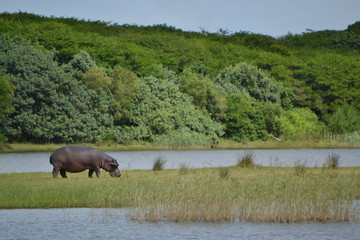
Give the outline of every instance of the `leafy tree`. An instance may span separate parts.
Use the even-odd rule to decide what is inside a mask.
[[[228,107],[227,112],[227,116],[225,122],[226,127],[225,134],[226,137],[234,139],[236,141],[251,141],[260,139],[263,140],[267,139],[269,135],[266,129],[266,122],[262,111],[261,106],[255,99],[251,97],[246,94],[232,94],[227,96]]]
[[[4,124],[6,120],[7,122],[7,115],[11,113],[13,111],[13,107],[12,102],[14,94],[14,89],[13,85],[9,82],[4,74],[0,71],[0,144],[6,140],[6,138],[4,134]],[[1,144],[0,147],[1,149]]]
[[[354,50],[359,50],[360,44],[360,38],[356,31],[357,26],[354,23],[353,27],[350,25],[347,30],[343,31],[328,30],[316,31],[310,31],[306,33],[293,35],[294,34],[289,34],[280,38],[279,37],[279,42],[284,45],[291,49],[300,49],[308,54],[312,51],[316,53],[324,50],[335,49],[348,52]]]
[[[220,90],[223,94],[242,93],[247,93],[254,98],[260,101],[267,102],[279,103],[285,105],[285,106],[289,105],[291,101],[289,100],[290,96],[282,85],[278,83],[269,76],[263,72],[252,66],[246,63],[241,63],[234,66],[229,67],[220,72],[220,74],[215,78],[215,82],[220,86]]]
[[[6,135],[12,140],[43,142],[71,142],[80,141],[87,142],[100,140],[106,137],[112,127],[112,118],[108,113],[108,99],[98,96],[94,91],[88,90],[85,86],[75,79],[53,60],[53,55],[37,46],[33,46],[26,41],[19,38],[12,38],[2,37],[0,40],[0,66],[4,68],[9,77],[10,82],[16,87],[14,98],[13,100],[14,112],[10,115],[5,127]]]
[[[3,119],[3,117],[7,114],[12,112],[13,110],[12,101],[14,93],[14,86],[8,81],[7,77],[3,74],[1,70],[0,71],[0,118]]]
[[[116,66],[113,72],[111,90],[114,96],[114,101],[111,107],[114,118],[117,125],[128,124],[132,123],[132,112],[135,105],[135,99],[139,93],[138,79],[135,73],[130,70],[124,68],[120,66]]]
[[[354,33],[360,35],[360,21],[357,21],[357,22],[348,26],[347,31],[353,32]]]
[[[105,91],[105,92],[109,92],[111,88],[112,81],[111,77],[107,76],[101,69],[96,66],[92,66],[88,68],[88,69],[83,75],[82,73],[81,79],[86,85],[89,88],[95,90],[99,90],[101,89]]]
[[[360,111],[358,110],[353,106],[348,104],[344,104],[336,110],[333,114],[329,116],[328,121],[328,129],[333,133],[342,134],[347,133],[351,133],[356,131],[360,131]]]
[[[279,120],[279,116],[281,115],[284,110],[279,104],[276,104],[268,102],[261,105],[262,112],[264,116],[265,122],[265,128],[269,135],[273,136],[278,137],[282,134],[281,131],[281,124]]]
[[[309,109],[305,108],[294,108],[287,111],[283,111],[280,116],[276,117],[280,124],[280,130],[281,134],[285,136],[286,139],[297,138],[302,137],[313,136],[321,132],[323,126],[318,120],[316,114]]]
[[[96,65],[96,63],[86,51],[80,51],[79,53],[74,55],[72,59],[69,61],[68,65],[70,66],[72,70],[74,70],[78,71],[82,73],[86,73],[89,69],[89,68],[97,66]]]
[[[141,78],[139,82],[139,93],[136,98],[135,105],[133,111],[133,125],[123,127],[122,137],[131,140],[149,140],[154,141],[157,136],[166,135],[170,135],[181,132],[184,134],[193,132],[201,134],[211,141],[212,145],[218,143],[218,136],[221,136],[223,128],[220,124],[215,122],[209,117],[203,114],[203,112],[195,108],[190,97],[180,91],[178,86],[174,82],[164,78],[159,78],[150,77],[146,78]]]
[[[215,83],[207,77],[202,74],[192,72],[189,68],[181,75],[180,86],[180,90],[193,98],[193,103],[201,109],[210,114],[211,117],[216,120],[220,120],[224,118],[224,113],[226,108],[226,104],[225,99],[220,93]]]
[[[312,97],[312,101],[310,107],[317,112],[320,117],[327,113],[335,111],[337,107],[345,103],[352,103],[358,109],[360,109],[360,81],[358,81],[358,76],[360,76],[360,67],[359,56],[354,57],[344,56],[336,54],[319,54],[313,58],[308,63],[308,74],[304,76],[304,79],[311,88],[310,96]]]

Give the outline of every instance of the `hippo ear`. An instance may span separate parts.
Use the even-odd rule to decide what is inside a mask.
[[[110,164],[117,167],[119,166],[116,160],[114,159],[112,159]]]

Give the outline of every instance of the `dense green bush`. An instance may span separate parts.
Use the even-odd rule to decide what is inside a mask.
[[[225,122],[226,127],[225,134],[226,137],[231,138],[236,141],[249,141],[261,139],[261,140],[265,140],[270,136],[266,130],[266,123],[264,115],[261,108],[261,104],[253,98],[245,94],[232,94],[227,96],[227,100],[228,104],[227,115]]]
[[[355,108],[354,106],[348,104],[344,104],[336,110],[333,114],[329,116],[328,121],[328,128],[332,133],[341,134],[350,133],[358,131],[360,131],[360,111]]]
[[[112,76],[112,81],[110,89],[114,97],[114,101],[111,107],[111,112],[114,117],[116,125],[120,125],[127,124],[131,123],[133,114],[132,112],[135,105],[135,99],[139,93],[138,79],[135,73],[131,71],[120,66],[116,66],[113,71]]]
[[[11,113],[13,111],[13,107],[12,102],[14,94],[14,88],[12,84],[7,80],[6,75],[5,77],[1,71],[0,72],[0,143],[4,142],[6,139],[4,132],[5,123],[7,120],[7,115]]]
[[[135,100],[135,105],[132,111],[132,121],[130,126],[124,126],[122,136],[128,138],[122,140],[147,140],[154,141],[156,136],[167,135],[172,135],[178,131],[184,133],[189,132],[193,132],[205,135],[215,145],[218,141],[218,137],[222,135],[223,127],[195,107],[192,103],[192,99],[187,95],[181,92],[177,84],[166,78],[159,78],[149,77],[147,78],[141,78],[139,82],[139,93]]]
[[[71,73],[66,72],[64,67],[58,65],[53,59],[53,54],[45,50],[38,46],[31,46],[30,43],[19,38],[12,38],[2,37],[0,40],[0,66],[4,68],[9,77],[10,82],[15,86],[15,95],[13,101],[14,111],[9,117],[5,127],[5,131],[10,140],[40,142],[70,142],[83,141],[88,142],[100,140],[106,137],[112,126],[112,118],[109,112],[108,107],[110,99],[96,94],[96,92],[88,89],[80,82],[73,77]]]
[[[249,64],[245,63],[241,63],[234,66],[229,67],[220,72],[220,74],[216,77],[214,81],[220,86],[220,90],[223,94],[242,93],[247,93],[252,97],[260,101],[267,102],[277,103],[281,104],[287,108],[290,102],[288,98],[290,97],[286,92],[285,88],[281,85],[264,72]]]
[[[318,121],[318,117],[310,109],[302,108],[294,108],[287,111],[282,111],[280,115],[276,118],[280,125],[280,133],[285,136],[286,139],[292,139],[302,137],[314,137],[315,135],[320,133],[323,128],[323,124]]]
[[[303,79],[311,88],[311,98],[312,96],[311,108],[317,112],[320,117],[330,112],[334,112],[337,108],[345,103],[352,103],[360,111],[360,83],[359,79],[360,73],[360,57],[350,58],[345,55],[340,55],[330,53],[315,56],[308,61],[307,76]]]
[[[191,69],[187,69],[180,77],[180,90],[193,98],[193,102],[199,109],[203,110],[210,115],[213,119],[218,120],[222,120],[224,117],[224,113],[226,109],[226,101],[224,97],[220,93],[216,84],[209,78],[205,76],[201,73],[196,73],[189,70]]]
[[[357,21],[357,22],[348,26],[347,31],[352,32],[358,35],[360,35],[360,21]]]

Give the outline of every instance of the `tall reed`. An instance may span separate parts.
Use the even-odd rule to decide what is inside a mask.
[[[230,176],[230,172],[229,168],[225,167],[224,168],[220,168],[219,171],[219,175],[221,179],[223,179],[227,180]]]
[[[166,160],[165,160],[161,157],[158,158],[154,160],[156,161],[154,161],[152,170],[154,171],[158,171],[163,170],[166,162]]]
[[[339,164],[340,155],[339,155],[335,153],[330,153],[332,154],[329,154],[325,162],[325,167],[334,169],[337,168],[338,168]]]
[[[122,171],[122,177],[114,179],[104,173],[101,179],[89,179],[86,172],[77,174],[69,174],[69,179],[53,179],[50,173],[24,173],[0,174],[0,208],[44,208],[81,207],[128,208],[128,218],[137,221],[212,222],[233,221],[263,222],[352,221],[359,220],[360,212],[360,206],[354,204],[360,195],[360,168],[339,168],[335,169],[321,168],[307,168],[301,177],[294,175],[294,168],[267,167],[245,168],[233,167],[228,169],[230,173],[226,180],[219,177],[219,168],[203,169],[187,169],[186,174],[179,174],[179,170],[165,170],[156,172],[149,170],[134,170]]]
[[[294,167],[295,175],[298,176],[304,176],[306,168],[305,163],[301,163],[299,159],[297,162],[296,160]]]
[[[254,156],[253,152],[248,152],[246,153],[241,157],[237,160],[236,166],[239,167],[253,167],[255,166],[254,161]]]
[[[344,182],[340,173],[335,175],[316,169],[312,169],[303,174],[302,178],[295,177],[288,169],[263,169],[252,172],[253,169],[242,171],[236,168],[232,170],[231,176],[227,177],[227,181],[222,181],[207,172],[198,171],[192,176],[193,182],[183,178],[172,182],[167,182],[168,187],[152,194],[144,189],[138,191],[135,198],[135,207],[129,211],[129,219],[139,221],[205,222],[239,221],[256,222],[277,222],[281,223],[319,221],[317,222],[338,221],[350,221],[359,220],[360,212],[360,206],[353,205],[354,194],[348,189],[352,189],[359,193],[359,186],[355,186],[355,183],[350,181]],[[341,187],[345,184],[350,184],[345,192]]]

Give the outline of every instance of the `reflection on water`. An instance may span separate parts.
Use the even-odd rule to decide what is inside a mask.
[[[256,164],[267,166],[293,166],[296,164],[304,164],[309,167],[321,167],[329,154],[334,153],[340,155],[340,167],[356,166],[360,166],[360,149],[288,149],[284,150],[213,150],[191,151],[122,151],[108,152],[108,154],[117,159],[120,165],[120,169],[151,169],[155,159],[161,157],[166,160],[165,168],[179,168],[182,164],[192,168],[230,166],[235,164],[237,159],[242,156],[247,152],[251,151],[254,155],[254,160]],[[52,172],[52,167],[49,162],[49,157],[51,153],[10,153],[8,154],[0,154],[0,173],[15,172]]]
[[[284,239],[288,240],[303,239],[314,239],[318,240],[327,239],[359,239],[360,222],[344,223],[328,223],[324,224],[318,223],[290,224],[258,224],[237,222],[235,223],[219,223],[215,224],[193,223],[184,224],[172,223],[138,223],[127,220],[125,209],[18,209],[16,210],[0,210],[0,239],[75,239],[79,240],[84,239],[196,239]]]

